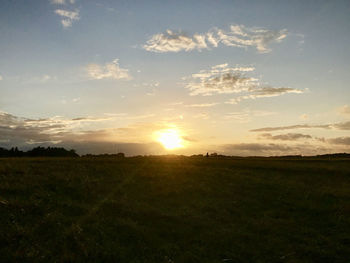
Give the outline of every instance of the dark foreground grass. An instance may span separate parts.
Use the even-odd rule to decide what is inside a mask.
[[[350,262],[350,160],[324,160],[244,159],[165,157],[140,157],[120,159],[105,158],[37,159],[0,159],[0,262],[198,262],[322,262],[343,263]]]

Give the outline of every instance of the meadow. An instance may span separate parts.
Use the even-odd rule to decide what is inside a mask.
[[[0,262],[184,262],[294,262],[324,262],[341,263],[350,262],[350,160],[343,158],[239,158],[163,156],[118,158],[105,157],[101,158],[88,157],[72,158],[0,158]]]

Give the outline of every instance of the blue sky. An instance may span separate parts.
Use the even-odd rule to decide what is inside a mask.
[[[98,152],[111,151],[111,144],[123,146],[128,154],[180,153],[189,154],[214,151],[226,154],[251,155],[299,154],[312,154],[341,151],[349,151],[350,109],[349,73],[350,67],[350,3],[346,1],[107,1],[61,0],[4,1],[0,5],[0,147],[18,146],[24,148],[36,145],[56,145]],[[173,149],[166,149],[159,140],[160,133],[177,133],[182,143]],[[269,127],[280,127],[272,131],[251,131]]]

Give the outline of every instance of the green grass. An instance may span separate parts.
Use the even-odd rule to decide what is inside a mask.
[[[139,157],[122,159],[104,158],[42,158],[0,159],[0,262],[205,262],[322,262],[343,263],[350,262],[350,160],[233,158]]]

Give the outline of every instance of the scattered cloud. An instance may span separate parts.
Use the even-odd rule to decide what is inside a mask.
[[[310,139],[314,138],[310,135],[298,133],[289,133],[285,134],[273,135],[269,133],[266,133],[259,135],[260,138],[270,140],[275,140],[290,141],[294,141],[302,139]]]
[[[190,95],[193,96],[197,95],[208,96],[215,94],[224,94],[239,93],[244,91],[248,91],[249,89],[258,85],[258,79],[251,77],[245,76],[242,72],[254,71],[254,67],[229,67],[228,64],[221,64],[214,66],[209,70],[202,70],[198,73],[194,74],[190,77],[188,82],[185,87],[187,89],[190,91]]]
[[[165,33],[159,33],[152,36],[143,47],[147,51],[163,53],[164,52],[172,52],[187,51],[207,49],[214,47],[216,48],[220,43],[223,45],[233,47],[244,48],[253,47],[260,53],[267,53],[271,51],[271,48],[267,47],[272,43],[279,43],[286,37],[288,33],[286,29],[276,31],[267,29],[254,27],[250,28],[243,25],[232,25],[228,31],[216,28],[213,29],[206,33],[202,34],[197,33],[191,36],[188,35],[180,31],[176,32],[167,29]]]
[[[263,85],[258,78],[246,75],[247,73],[255,70],[255,68],[250,66],[246,67],[239,66],[233,67],[229,67],[227,63],[214,66],[209,70],[202,70],[195,74],[193,74],[189,77],[182,78],[186,81],[185,88],[189,90],[191,96],[201,95],[204,96],[210,96],[216,94],[222,94],[245,93],[247,94],[234,98],[233,98],[226,102],[228,104],[236,104],[242,100],[251,99],[280,96],[284,94],[293,93],[303,93],[304,91],[298,89],[286,87],[272,87]]]
[[[267,127],[256,129],[251,130],[249,131],[256,132],[267,132],[283,130],[300,129],[311,129],[315,128],[326,129],[345,130],[350,130],[350,121],[348,122],[344,122],[331,124],[313,125],[308,124],[294,125],[287,126],[273,127]]]
[[[64,28],[66,28],[71,27],[74,21],[78,21],[80,18],[79,14],[79,10],[77,9],[74,11],[70,11],[62,9],[56,9],[55,12],[57,15],[61,16],[61,23]]]
[[[115,79],[117,80],[122,79],[129,80],[133,77],[129,74],[129,70],[127,69],[120,68],[119,64],[118,59],[116,59],[111,62],[104,65],[94,64],[90,64],[86,66],[86,71],[89,77],[89,78],[97,80],[106,79]]]

